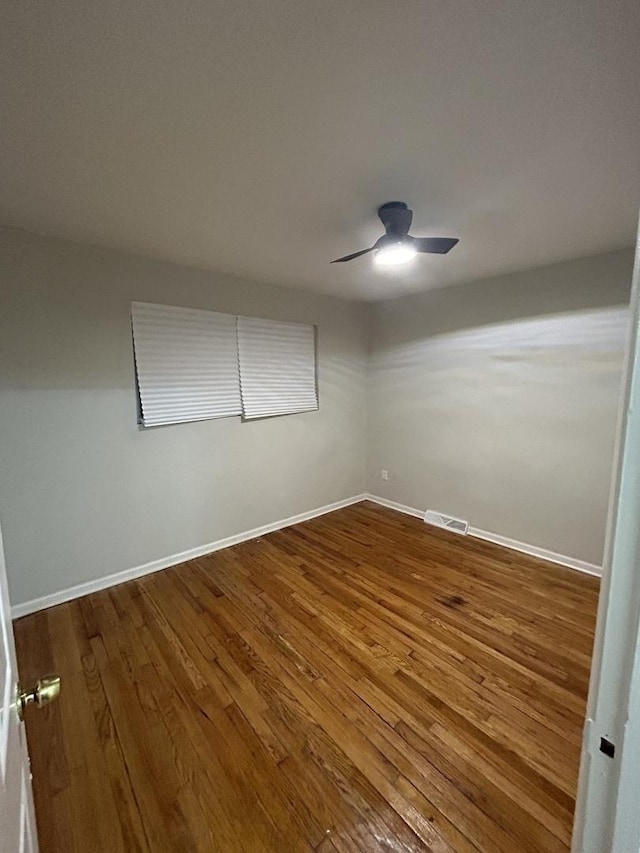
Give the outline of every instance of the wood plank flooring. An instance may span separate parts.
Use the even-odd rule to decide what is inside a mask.
[[[41,853],[97,853],[185,851],[303,851],[365,853],[426,850],[435,853],[557,853],[568,851],[598,591],[598,580],[476,540],[427,527],[420,521],[366,502],[17,621],[16,632],[22,681],[52,670],[63,676],[60,702],[27,717]]]

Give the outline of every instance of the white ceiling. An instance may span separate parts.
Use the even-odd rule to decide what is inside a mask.
[[[263,280],[364,299],[376,299],[631,245],[640,203],[640,3],[636,0],[230,0],[93,0],[56,0],[52,2],[4,4],[3,89],[0,221],[34,230]],[[371,244],[382,231],[375,212],[378,204],[400,198],[415,210],[413,234],[460,236],[460,244],[446,257],[422,256],[408,269],[382,273],[368,256],[346,265],[328,265],[331,259]]]

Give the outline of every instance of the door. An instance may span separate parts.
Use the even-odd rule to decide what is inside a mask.
[[[38,847],[35,826],[30,771],[25,729],[18,712],[17,670],[14,640],[10,612],[2,536],[0,529],[0,693],[1,700],[0,711],[0,853],[37,853]]]
[[[572,849],[573,853],[640,853],[640,478],[640,238],[637,245],[632,289],[630,334],[611,502],[591,678]]]

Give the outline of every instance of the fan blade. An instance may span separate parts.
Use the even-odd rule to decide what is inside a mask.
[[[340,258],[335,260],[331,261],[331,263],[340,263],[349,261],[361,256],[372,251],[376,247],[372,247]]]
[[[459,238],[438,238],[414,238],[414,245],[417,252],[424,253],[446,254],[459,242]]]

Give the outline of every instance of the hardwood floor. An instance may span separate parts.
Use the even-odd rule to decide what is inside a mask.
[[[598,590],[598,580],[488,544],[428,527],[420,521],[366,502],[17,621],[16,632],[23,681],[58,670],[64,679],[60,702],[27,717],[41,853],[120,851],[322,851],[397,851],[545,853],[568,850]]]

